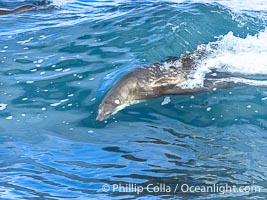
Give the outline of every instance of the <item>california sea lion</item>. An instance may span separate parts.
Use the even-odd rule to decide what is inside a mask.
[[[215,46],[208,50],[200,48],[194,53],[185,53],[180,58],[172,57],[164,62],[151,64],[143,67],[136,68],[122,76],[107,93],[99,106],[97,120],[102,121],[106,119],[111,115],[114,114],[125,107],[143,100],[164,95],[176,95],[193,94],[201,92],[210,91],[219,88],[225,88],[237,86],[252,85],[263,86],[261,85],[267,86],[267,81],[251,80],[236,76],[233,74],[225,72],[220,72],[211,70],[199,75],[198,70],[201,66],[200,61],[204,61],[208,54],[212,54],[213,50],[217,46]]]
[[[36,10],[37,8],[35,5],[31,4],[26,4],[28,5],[24,5],[16,8],[12,10],[0,9],[0,15],[6,15],[11,14],[20,13],[33,10]]]
[[[208,90],[209,89],[204,87],[200,88],[190,89],[185,89],[178,87],[179,85],[186,81],[188,75],[195,67],[197,58],[203,56],[200,51],[196,54],[186,54],[180,58],[175,57],[171,57],[163,63],[156,63],[148,65],[143,67],[137,68],[127,73],[119,79],[106,95],[103,100],[99,107],[98,112],[97,120],[101,121],[107,118],[111,115],[117,112],[127,106],[138,102],[146,99],[170,94],[187,94],[199,92]]]

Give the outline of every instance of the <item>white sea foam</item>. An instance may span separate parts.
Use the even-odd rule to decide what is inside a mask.
[[[170,103],[171,101],[170,97],[168,96],[166,96],[162,102],[161,105],[165,105]]]
[[[7,104],[0,103],[0,111],[5,110],[7,106]]]
[[[210,68],[215,65],[218,69],[225,65],[224,70],[231,72],[237,72],[245,74],[267,74],[267,30],[266,30],[254,36],[248,35],[245,39],[234,36],[232,32],[230,32],[225,36],[218,43],[218,48],[215,56],[210,58],[206,62],[206,67]],[[212,44],[211,42],[208,46]]]
[[[224,72],[233,74],[236,73],[246,75],[267,75],[267,30],[261,32],[254,36],[249,35],[245,38],[235,37],[231,31],[226,35],[222,37],[216,42],[207,43],[206,47],[207,57],[204,58],[198,61],[198,66],[196,70],[191,73],[187,82],[183,84],[183,87],[190,88],[200,87],[203,86],[206,74],[212,72],[212,70],[216,70],[218,72]],[[240,79],[242,83],[248,82],[246,83],[253,85],[266,85],[265,81],[256,81],[252,80]],[[198,47],[203,49],[203,44]],[[235,79],[234,83],[235,82],[240,80]]]
[[[74,2],[74,0],[54,0],[52,1],[54,5],[59,6],[59,7],[62,6],[66,5],[67,3]]]
[[[222,5],[226,6],[235,10],[267,10],[267,5],[266,0],[228,0],[191,0],[191,2],[202,3],[215,3],[213,2],[219,3]],[[178,3],[188,2],[188,0],[169,0],[167,1]]]

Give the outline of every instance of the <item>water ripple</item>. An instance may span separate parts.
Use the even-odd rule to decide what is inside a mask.
[[[235,36],[245,38],[248,34],[253,35],[266,28],[266,12],[251,10],[238,12],[217,3],[196,3],[192,2],[172,3],[164,1],[81,1],[52,1],[60,7],[51,10],[22,13],[18,15],[1,16],[0,39],[0,154],[0,190],[1,198],[8,199],[136,199],[162,199],[166,198],[185,199],[217,199],[225,198],[234,199],[266,198],[267,158],[263,150],[267,148],[266,135],[267,125],[265,108],[267,94],[264,88],[250,87],[219,90],[193,96],[170,96],[168,103],[162,104],[164,97],[153,99],[128,108],[120,112],[114,117],[103,123],[95,121],[97,108],[104,94],[123,73],[131,68],[153,62],[159,62],[170,56],[177,56],[186,51],[194,51],[198,45],[214,41],[220,36],[232,31]],[[261,187],[261,192],[248,193],[184,193],[180,191],[176,194],[156,193],[144,192],[138,195],[132,192],[102,191],[103,184],[120,184],[124,185],[130,183],[142,185],[165,183],[171,186],[186,184],[191,185],[226,183],[230,185],[253,185]],[[4,1],[1,5],[5,6],[10,1]]]

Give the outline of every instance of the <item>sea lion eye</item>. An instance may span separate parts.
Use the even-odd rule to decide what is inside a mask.
[[[120,100],[116,99],[115,101],[114,99],[114,103],[118,105],[120,104]]]

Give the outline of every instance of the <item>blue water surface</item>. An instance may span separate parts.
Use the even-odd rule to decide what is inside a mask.
[[[232,88],[189,96],[171,96],[171,102],[165,105],[161,104],[163,97],[153,99],[126,108],[104,122],[96,122],[97,109],[105,93],[125,70],[150,63],[163,61],[169,56],[179,56],[186,51],[193,51],[201,44],[207,44],[232,31],[235,36],[245,38],[248,34],[254,35],[265,29],[267,24],[267,10],[238,9],[220,2],[180,1],[95,1],[78,0],[74,1],[54,1],[52,9],[35,11],[12,15],[0,16],[0,199],[194,199],[265,199],[267,195],[267,136],[266,88],[249,86],[240,88]],[[221,185],[258,187],[261,191],[243,192],[183,192],[180,187],[184,184],[194,186]],[[44,1],[16,1],[2,0],[0,4],[2,8],[11,8],[28,3],[43,5],[49,3]],[[145,188],[142,192],[118,190],[113,187],[120,184],[125,187],[132,185]],[[148,184],[155,186],[165,185],[171,187],[171,192],[146,190]],[[174,191],[177,185],[179,190]]]

